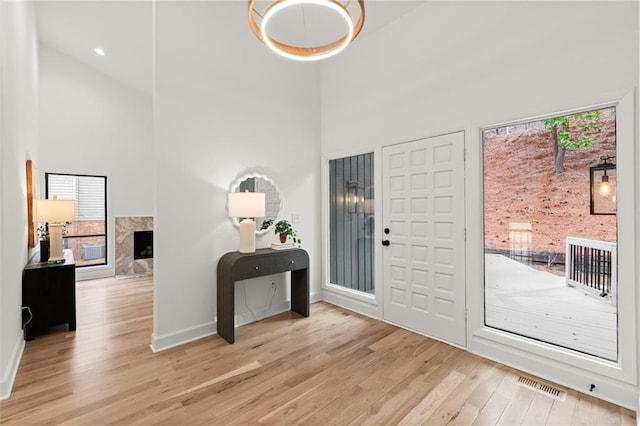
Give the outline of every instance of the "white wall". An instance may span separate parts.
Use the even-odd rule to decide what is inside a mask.
[[[544,2],[430,2],[367,38],[358,41],[334,61],[321,63],[322,121],[322,151],[327,154],[347,145],[352,148],[378,146],[466,128],[469,123],[495,123],[619,98],[635,84],[637,16],[634,3],[602,2],[559,3]]]
[[[640,252],[640,215],[636,215],[636,233],[634,237],[635,241],[636,253]],[[636,291],[636,306],[639,308],[636,312],[636,324],[640,324],[640,291]],[[640,262],[636,262],[636,287],[640,289]],[[638,366],[638,370],[640,373],[640,334],[636,340],[637,346]],[[640,120],[636,119],[635,137],[637,141],[640,140]],[[636,412],[637,423],[640,423],[638,419],[640,412],[640,382],[638,388],[638,400]],[[638,86],[640,86],[640,55],[637,56],[637,78]],[[640,185],[640,167],[635,167],[635,181]],[[640,164],[640,149],[636,149],[635,165]],[[636,197],[636,212],[640,211],[640,197]],[[638,101],[638,96],[636,93],[636,111],[640,110],[640,104]],[[640,8],[638,8],[638,21],[640,24]],[[640,46],[640,30],[638,33],[638,46]]]
[[[77,269],[77,275],[79,279],[114,275],[115,257],[114,216],[152,216],[154,207],[153,128],[152,95],[123,84],[49,47],[40,45],[40,98],[39,117],[40,131],[39,168],[42,192],[44,197],[44,172],[102,175],[107,175],[108,186],[109,266]],[[152,66],[150,62],[148,78],[152,79]]]
[[[31,159],[37,162],[37,97],[38,93],[37,70],[37,45],[33,6],[32,2],[0,2],[0,29],[1,33],[0,64],[1,71],[0,88],[2,117],[0,123],[1,211],[0,232],[0,371],[0,399],[8,398],[24,344],[21,327],[21,272],[28,259],[27,236],[26,169],[26,160]]]
[[[638,86],[638,2],[427,2],[415,11],[366,38],[358,41],[335,60],[321,64],[321,108],[322,154],[328,158],[349,148],[349,154],[375,149],[378,156],[382,146],[465,129],[467,151],[477,147],[480,126],[556,112],[620,99]],[[557,365],[552,373],[532,362],[525,362],[519,367],[583,390],[591,380],[598,380],[598,396],[633,407],[637,400],[637,385],[592,376],[566,365]],[[470,279],[467,285],[467,305],[471,317],[482,310],[482,281]],[[467,181],[481,182],[480,165],[481,157],[467,155]],[[481,217],[481,201],[476,193],[467,193],[467,211]],[[469,240],[482,241],[480,222],[469,229]],[[480,264],[482,260],[482,245],[479,250],[469,251],[468,262]],[[632,138],[620,142],[619,149],[633,154],[634,142]],[[494,357],[511,364],[517,357],[508,354],[504,351]],[[469,348],[474,351],[475,335],[469,334]],[[624,318],[628,328],[636,318],[632,316]],[[628,243],[630,235],[620,235]],[[538,365],[553,363],[547,359]]]
[[[215,332],[216,300],[216,268],[219,258],[226,252],[238,250],[238,231],[227,217],[226,197],[230,184],[244,171],[253,170],[270,177],[283,192],[284,211],[279,217],[290,220],[292,212],[300,215],[300,224],[294,224],[310,257],[312,294],[319,292],[319,108],[317,68],[310,64],[301,64],[279,58],[258,42],[242,23],[246,21],[246,2],[157,2],[156,7],[156,88],[155,93],[156,233],[153,349],[158,350]],[[245,307],[250,306],[259,318],[269,306],[271,281],[279,288],[271,306],[282,308],[285,299],[284,274],[248,282],[246,305],[242,286],[236,286],[236,306],[243,321],[254,320]],[[257,239],[258,248],[267,246],[277,238],[271,233]]]

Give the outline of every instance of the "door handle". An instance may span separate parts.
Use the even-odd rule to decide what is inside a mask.
[[[388,246],[390,245],[390,241],[388,240],[383,240],[382,243],[383,246]]]

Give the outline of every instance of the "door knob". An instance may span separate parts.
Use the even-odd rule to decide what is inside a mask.
[[[382,243],[383,246],[388,246],[390,245],[390,241],[388,240],[383,240]]]

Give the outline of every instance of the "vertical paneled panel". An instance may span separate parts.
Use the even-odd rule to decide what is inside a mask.
[[[329,202],[331,207],[329,213],[329,232],[331,236],[336,235],[336,222],[337,214],[336,202],[337,198],[336,191],[336,161],[330,161],[329,166]],[[331,266],[330,269],[330,282],[337,282],[337,270],[334,266],[337,260],[337,238],[330,238],[329,243],[329,261]]]
[[[374,289],[373,259],[374,255],[374,215],[373,206],[374,198],[373,175],[373,153],[369,153],[329,161],[329,198],[330,202],[329,221],[330,239],[329,243],[330,275],[331,283],[364,292],[372,293]]]

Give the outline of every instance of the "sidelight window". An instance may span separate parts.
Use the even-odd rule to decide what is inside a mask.
[[[368,153],[329,161],[329,196],[330,254],[330,283],[365,293],[373,293],[375,288],[374,277],[374,212],[373,153]]]

